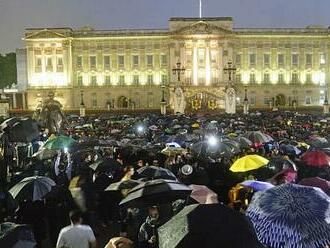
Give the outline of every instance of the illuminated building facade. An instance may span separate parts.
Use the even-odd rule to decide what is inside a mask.
[[[317,106],[322,105],[327,93],[327,85],[329,80],[330,32],[329,28],[313,27],[294,29],[248,29],[234,28],[232,18],[228,17],[213,18],[170,18],[169,29],[159,30],[119,30],[103,31],[86,28],[75,30],[68,28],[27,29],[24,40],[26,45],[27,63],[27,105],[29,109],[34,109],[36,105],[52,91],[66,109],[79,109],[82,99],[87,109],[159,109],[162,93],[161,84],[167,85],[165,95],[170,107],[173,100],[174,87],[178,79],[171,71],[179,61],[186,69],[182,79],[188,109],[194,110],[205,109],[224,109],[224,88],[228,79],[223,70],[230,60],[236,68],[235,84],[237,88],[237,105],[243,104],[245,87],[247,90],[250,106],[267,107],[272,100],[279,105]]]

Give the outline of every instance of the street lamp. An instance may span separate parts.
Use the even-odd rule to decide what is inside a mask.
[[[81,99],[80,108],[80,117],[85,117],[85,109],[84,98],[84,94],[83,90],[81,90],[80,95]]]
[[[244,97],[243,108],[243,112],[244,114],[248,114],[249,110],[249,106],[247,94],[247,87],[246,85],[244,90],[245,92]]]
[[[165,97],[165,82],[163,82],[161,86],[162,94],[161,103],[160,101],[161,113],[162,115],[166,115],[166,105],[167,103]]]
[[[185,74],[184,73],[186,69],[182,66],[181,67],[181,62],[177,62],[176,65],[177,66],[172,69],[173,73],[173,75],[177,75],[177,79],[180,84],[181,78],[181,74]]]
[[[325,97],[323,107],[323,112],[324,114],[328,114],[329,113],[329,109],[328,94],[328,87],[326,83],[325,86],[325,92],[324,90]]]

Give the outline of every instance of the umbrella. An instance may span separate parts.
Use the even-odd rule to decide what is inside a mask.
[[[156,179],[156,180],[149,181],[142,183],[131,190],[126,197],[120,203],[121,206],[130,207],[149,206],[172,202],[178,199],[186,199],[189,195],[191,193],[191,189],[185,185],[173,180]]]
[[[283,170],[283,169],[287,169],[290,168],[296,171],[297,170],[296,165],[289,159],[284,158],[286,157],[272,157],[269,162],[266,166],[268,168],[276,172],[279,172]]]
[[[252,141],[251,141],[248,139],[242,136],[240,136],[236,138],[233,139],[236,141],[240,144],[241,148],[249,148],[253,145]]]
[[[218,196],[215,192],[211,190],[207,187],[203,185],[195,185],[193,184],[188,187],[192,190],[190,197],[198,202],[198,203],[203,204],[212,204],[219,203],[218,200]]]
[[[140,184],[140,182],[136,180],[124,180],[126,181],[121,181],[114,183],[110,184],[105,190],[106,191],[118,191],[122,190],[131,189],[135,187]]]
[[[40,150],[32,155],[32,157],[37,158],[39,160],[46,160],[54,158],[58,153],[56,150],[42,149],[40,149]]]
[[[295,182],[295,181],[297,177],[297,171],[294,170],[290,168],[286,168],[288,169],[284,169],[273,176],[270,180],[273,182],[275,182],[274,184],[278,183],[278,182],[282,183],[283,182],[290,183]]]
[[[254,170],[264,166],[270,162],[265,158],[258,155],[247,155],[235,161],[233,165],[229,169],[233,172],[244,172]]]
[[[285,154],[298,155],[302,153],[300,149],[299,149],[295,146],[291,145],[287,144],[289,145],[282,144],[284,145],[280,145],[280,151]]]
[[[89,165],[90,168],[95,171],[115,171],[120,168],[120,163],[115,160],[115,159],[110,158],[106,158],[104,159],[100,159],[93,163],[94,164]]]
[[[247,180],[241,183],[240,184],[246,187],[250,187],[251,188],[255,191],[263,191],[274,187],[274,185],[270,183],[261,181],[251,180]]]
[[[263,133],[260,131],[251,131],[253,132],[249,132],[244,136],[254,143],[265,143],[272,142],[273,140],[273,139],[270,135]]]
[[[32,176],[34,177],[29,177],[25,178],[10,189],[9,192],[16,200],[20,202],[29,199],[33,201],[41,200],[46,194],[50,192],[52,187],[56,185],[56,183],[51,179],[47,177],[39,176]]]
[[[37,138],[38,138],[39,134],[39,130],[38,125],[36,121],[30,118],[23,118],[13,117],[3,122],[0,127],[1,130],[7,132],[9,135],[9,140],[12,142],[20,142],[27,143],[31,142]]]
[[[155,166],[146,166],[137,170],[138,173],[140,177],[150,179],[165,179],[176,180],[176,178],[175,176],[170,170],[163,168]]]
[[[169,248],[202,247],[219,247],[242,248],[257,248],[262,247],[257,238],[253,228],[249,221],[245,217],[244,215],[229,208],[221,204],[195,204],[187,206],[183,209],[170,220],[160,227],[158,228],[159,242],[159,248]]]
[[[61,135],[60,136],[50,137],[46,142],[43,147],[44,148],[45,148],[53,150],[61,150],[65,148],[68,148],[73,145],[76,144],[76,141],[70,137]]]
[[[330,156],[328,156],[325,152],[318,150],[311,150],[313,151],[308,151],[301,156],[302,161],[304,161],[308,166],[324,168],[329,167],[330,163]]]
[[[187,150],[183,148],[179,147],[176,147],[168,146],[162,150],[161,153],[166,155],[167,156],[172,156],[185,153]]]
[[[13,223],[7,222],[0,224],[0,247],[21,248],[34,248],[36,245],[32,228],[28,225],[21,225]]]
[[[325,247],[330,244],[330,229],[329,220],[330,198],[323,192],[316,188],[308,187],[292,184],[284,184],[265,191],[255,193],[249,206],[246,213],[251,220],[256,230],[259,239],[265,246],[275,248],[302,248],[300,247],[316,248]]]
[[[330,182],[324,179],[317,177],[313,177],[311,178],[306,178],[302,179],[299,183],[301,185],[314,187],[319,188],[325,192],[329,197],[330,195]]]
[[[200,141],[198,142],[193,144],[191,148],[192,153],[196,156],[199,157],[205,157],[209,156],[213,158],[225,157],[228,158],[232,157],[234,154],[234,152],[232,148],[226,144],[222,143],[219,143],[211,145],[206,141]]]
[[[306,140],[306,143],[316,148],[324,148],[329,147],[329,143],[327,139],[322,137],[316,136],[310,136],[309,139]]]

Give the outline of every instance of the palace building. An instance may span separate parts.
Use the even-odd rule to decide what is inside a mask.
[[[234,81],[236,88],[236,100],[238,105],[242,105],[246,91],[250,106],[267,107],[273,101],[278,105],[319,106],[327,99],[327,89],[330,65],[330,29],[313,25],[305,28],[235,28],[231,17],[218,17],[216,18],[170,18],[168,29],[154,30],[97,30],[86,28],[74,30],[70,28],[37,28],[27,29],[23,39],[25,43],[27,80],[26,95],[27,108],[34,109],[50,92],[55,93],[55,98],[61,102],[65,109],[78,110],[82,101],[87,109],[103,110],[108,109],[159,109],[163,91],[169,108],[173,107],[174,88],[178,83],[178,77],[171,72],[179,61],[185,69],[180,82],[183,87],[187,110],[224,109],[224,90],[229,78],[224,70],[230,61],[236,70]]]

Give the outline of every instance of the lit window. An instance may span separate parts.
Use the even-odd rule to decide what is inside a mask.
[[[306,75],[306,79],[305,83],[311,83],[312,81],[312,77],[311,73],[307,73]]]
[[[81,75],[77,77],[77,85],[79,86],[83,86],[83,78]]]
[[[270,64],[270,54],[264,54],[264,66],[269,66]]]
[[[90,56],[90,67],[91,69],[95,69],[96,67],[96,56]]]
[[[111,79],[110,75],[106,75],[105,78],[104,82],[106,86],[107,85],[111,85]]]
[[[125,76],[124,75],[120,75],[119,78],[119,85],[125,85]]]
[[[284,83],[284,74],[283,73],[279,73],[278,76],[278,83],[281,83],[279,84]]]
[[[256,82],[255,78],[255,74],[254,73],[250,73],[249,82],[251,83],[255,83]]]
[[[96,86],[97,84],[97,77],[95,76],[91,76],[91,81],[90,82],[91,86]]]
[[[250,66],[255,66],[256,64],[256,54],[250,54],[249,57],[249,62]]]
[[[58,57],[57,60],[57,72],[63,72],[63,61],[62,57]]]
[[[153,84],[153,75],[151,74],[150,73],[147,77],[147,82],[150,86],[151,85]]]
[[[161,80],[162,84],[166,84],[167,82],[167,75],[163,74],[161,76]]]
[[[278,54],[278,66],[281,66],[279,67],[284,66],[284,54]]]
[[[298,65],[298,61],[299,57],[298,54],[292,54],[292,64],[293,66],[297,66]]]
[[[311,66],[312,64],[312,54],[306,54],[306,66]]]
[[[46,68],[47,72],[52,72],[53,71],[52,58],[50,57],[47,58]]]
[[[80,68],[82,67],[82,56],[78,56],[77,59],[77,67]]]
[[[118,58],[118,63],[119,67],[124,67],[124,55],[119,55]]]
[[[110,57],[111,56],[107,55],[103,57],[104,59],[104,69],[108,69],[106,70],[110,69]]]
[[[205,55],[204,49],[199,49],[198,52],[198,60],[200,64],[203,64],[204,63]]]
[[[292,83],[298,83],[299,81],[299,77],[298,73],[292,73],[292,78],[291,79]]]
[[[263,80],[265,84],[270,83],[270,77],[269,73],[264,73],[264,80]]]
[[[137,55],[133,55],[132,58],[133,65],[134,67],[138,67],[139,63],[139,56]]]
[[[167,56],[164,54],[162,54],[161,57],[161,64],[162,66],[166,66],[167,64]]]
[[[147,55],[147,65],[148,67],[152,67],[153,65],[153,55]]]
[[[133,81],[134,85],[139,85],[139,75],[133,75]]]
[[[241,65],[241,54],[236,54],[235,58],[235,62],[237,66]]]

